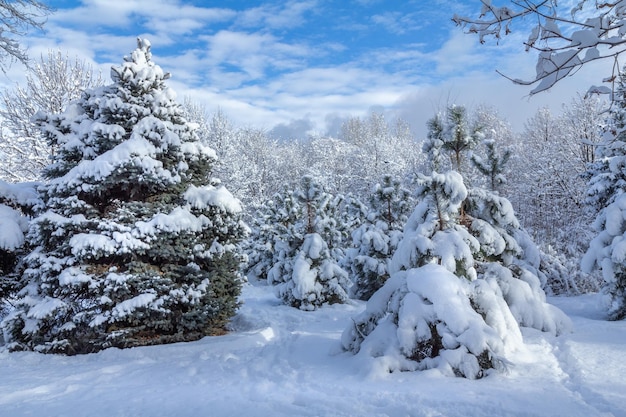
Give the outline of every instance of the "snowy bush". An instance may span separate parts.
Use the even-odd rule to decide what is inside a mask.
[[[10,348],[72,354],[93,352],[110,346],[127,347],[191,340],[222,332],[237,308],[241,282],[238,270],[241,257],[238,244],[247,229],[241,220],[241,204],[215,179],[209,179],[216,152],[200,143],[191,123],[187,122],[173,92],[164,84],[169,75],[152,62],[149,41],[139,39],[137,48],[122,65],[111,68],[112,85],[87,91],[60,115],[38,113],[36,120],[50,144],[57,149],[51,165],[43,172],[48,180],[40,189],[45,210],[33,220],[28,238],[35,248],[25,259],[25,269],[15,309],[2,323]]]
[[[590,273],[584,272],[581,268],[580,262],[582,255],[576,252],[564,254],[558,252],[549,245],[543,245],[540,247],[541,255],[540,273],[544,273],[546,283],[543,287],[547,295],[558,296],[568,296],[599,292],[602,287],[602,278],[597,270]]]

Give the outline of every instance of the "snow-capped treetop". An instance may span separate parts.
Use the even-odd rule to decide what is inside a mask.
[[[450,105],[444,114],[438,114],[428,121],[428,136],[423,145],[423,150],[428,156],[431,167],[434,171],[439,171],[445,168],[441,166],[444,163],[443,156],[444,151],[448,153],[450,157],[451,168],[460,173],[463,169],[464,162],[463,155],[477,144],[484,136],[482,130],[482,126],[476,123],[471,123],[467,115],[467,112],[464,106]]]
[[[51,180],[47,190],[68,195],[87,193],[100,200],[110,200],[103,178],[111,179],[120,189],[148,195],[190,178],[195,185],[206,183],[208,169],[216,160],[215,151],[200,142],[192,124],[185,120],[182,107],[175,101],[175,93],[163,83],[169,76],[157,65],[152,63],[149,42],[139,39],[137,48],[121,66],[112,67],[116,82],[111,85],[86,91],[82,98],[69,107],[64,113],[57,115],[37,114],[35,118],[51,144],[59,148],[52,163],[44,172]],[[182,156],[183,161],[177,161],[176,153]]]
[[[111,79],[115,82],[127,82],[135,79],[134,87],[146,89],[155,87],[154,83],[160,83],[165,80],[170,78],[170,73],[164,73],[161,67],[152,62],[151,45],[147,39],[137,38],[137,48],[132,53],[130,57],[124,57],[125,63],[118,67],[113,66],[111,70]]]
[[[390,263],[390,273],[420,267],[426,264],[436,262],[442,264],[451,272],[469,279],[476,279],[476,274],[472,253],[479,250],[479,242],[464,228],[459,225],[460,208],[468,194],[461,175],[454,171],[449,171],[443,174],[434,173],[429,177],[421,177],[417,197],[419,203],[410,217],[404,229],[404,235]]]
[[[502,153],[497,152],[496,143],[495,139],[492,136],[482,141],[486,148],[487,154],[485,159],[482,158],[475,153],[471,155],[471,161],[479,172],[488,178],[491,191],[497,191],[499,186],[505,184],[506,180],[503,174],[507,163],[511,156],[511,152],[507,149]]]

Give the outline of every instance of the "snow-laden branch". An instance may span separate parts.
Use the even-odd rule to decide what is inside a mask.
[[[45,16],[51,12],[50,8],[42,2],[35,0],[0,0],[0,70],[6,71],[7,67],[7,62],[19,61],[25,64],[29,61],[27,54],[17,39],[25,34],[27,30],[32,28],[41,30],[45,21]]]
[[[547,90],[564,78],[573,74],[581,67],[590,62],[600,60],[610,60],[614,62],[611,75],[602,81],[610,83],[614,80],[619,69],[618,58],[626,49],[626,0],[607,2],[581,0],[569,12],[559,6],[556,0],[511,0],[508,6],[494,6],[491,0],[481,0],[482,6],[479,17],[475,18],[455,15],[452,20],[469,33],[478,35],[480,43],[485,43],[487,38],[493,37],[498,41],[512,32],[512,24],[527,18],[536,19],[536,23],[529,28],[530,32],[528,38],[524,43],[526,51],[534,50],[538,52],[535,77],[528,79],[514,78],[497,72],[518,85],[536,85],[530,95]],[[589,91],[596,93],[610,93],[612,88],[592,86]]]

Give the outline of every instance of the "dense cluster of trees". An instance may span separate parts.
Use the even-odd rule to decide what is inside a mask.
[[[492,108],[449,105],[428,121],[428,137],[415,139],[406,122],[377,112],[345,120],[338,138],[318,136],[287,141],[275,139],[259,129],[235,127],[219,109],[214,113],[192,101],[177,102],[167,84],[168,74],[152,61],[149,41],[139,38],[136,50],[111,72],[112,83],[107,84],[85,64],[53,51],[29,70],[27,85],[0,93],[0,115],[6,123],[0,142],[0,269],[1,327],[9,349],[72,354],[94,352],[111,346],[124,347],[193,340],[222,332],[238,308],[240,288],[245,279],[266,281],[284,303],[307,311],[354,298],[367,301],[366,310],[354,319],[342,336],[343,349],[354,353],[390,357],[388,370],[446,369],[452,374],[475,379],[506,366],[506,358],[522,340],[520,326],[559,334],[569,328],[566,316],[545,302],[545,293],[567,294],[604,289],[609,297],[609,318],[626,318],[625,226],[626,222],[625,116],[626,78],[618,76],[609,114],[600,113],[603,103],[595,97],[575,97],[557,116],[543,108],[527,121],[524,132],[514,133]],[[560,80],[558,72],[539,76],[540,86]],[[484,36],[495,33],[487,20],[475,31]],[[486,11],[497,16],[503,10],[484,2]],[[560,52],[545,50],[555,60]],[[526,9],[511,18],[534,12]]]

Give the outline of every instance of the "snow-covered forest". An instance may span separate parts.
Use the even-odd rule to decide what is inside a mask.
[[[263,129],[235,125],[219,107],[208,108],[187,98],[179,98],[169,85],[167,63],[153,62],[150,40],[138,38],[136,48],[111,68],[109,80],[84,63],[54,50],[29,67],[26,84],[0,92],[0,317],[0,368],[7,377],[0,385],[0,409],[12,415],[119,415],[351,415],[626,415],[623,352],[626,347],[626,68],[616,75],[610,97],[575,94],[558,114],[541,107],[518,133],[491,107],[449,103],[430,116],[426,137],[416,137],[406,121],[381,111],[345,120],[337,137],[315,136],[276,139]]]

